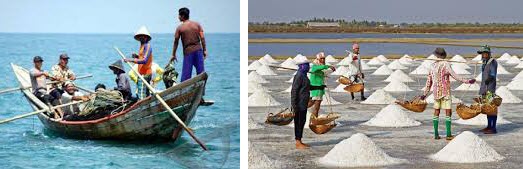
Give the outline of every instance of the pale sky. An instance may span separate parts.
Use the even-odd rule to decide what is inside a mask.
[[[206,32],[211,32],[238,33],[240,28],[240,0],[140,0],[37,0],[0,0],[0,32],[47,33],[128,33],[136,31],[142,25],[146,25],[151,33],[172,33],[177,25],[180,24],[178,17],[178,9],[182,7],[188,7],[190,10],[190,18],[201,23]]]
[[[449,23],[462,22],[472,22],[489,23],[493,22],[514,23],[514,22],[521,23],[523,20],[523,0],[249,0],[249,22],[261,22],[265,21],[274,22],[285,22],[303,19],[310,19],[314,17],[324,17],[328,18],[345,19],[349,21],[353,19],[360,20],[386,21],[390,23],[412,22],[445,22]]]

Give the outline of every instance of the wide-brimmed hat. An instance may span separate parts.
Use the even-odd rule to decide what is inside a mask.
[[[119,60],[110,65],[108,67],[112,70],[116,69],[117,70],[122,70],[120,71],[125,72],[124,68],[123,70],[123,65],[122,60]]]
[[[145,26],[141,26],[137,32],[135,34],[134,38],[139,41],[139,39],[137,37],[141,35],[144,35],[148,37],[150,41],[151,37],[150,34],[148,30]]]
[[[486,53],[484,52],[489,53],[491,52],[491,51],[490,47],[488,45],[484,45],[476,52],[479,54]]]

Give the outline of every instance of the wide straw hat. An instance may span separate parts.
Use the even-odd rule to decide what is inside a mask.
[[[134,37],[136,41],[137,40],[140,40],[137,37],[140,35],[144,35],[148,37],[150,41],[151,37],[150,34],[146,26],[141,26],[137,32],[136,32]]]

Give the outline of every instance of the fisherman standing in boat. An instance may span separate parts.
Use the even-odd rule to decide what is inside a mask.
[[[62,103],[65,104],[75,101],[87,101],[91,98],[87,95],[82,94],[84,93],[79,92],[73,82],[69,81],[66,81],[63,86],[64,92],[61,99]],[[73,105],[67,106],[63,108],[64,116],[63,120],[70,120],[75,117],[76,114],[81,111],[80,105],[77,104]]]
[[[114,87],[114,90],[116,90],[120,92],[122,94],[123,98],[125,101],[132,100],[132,94],[130,85],[128,77],[127,77],[124,69],[121,60],[119,60],[117,61],[109,66],[109,67],[113,72],[116,76],[115,82],[116,80],[117,87]]]
[[[310,99],[310,82],[307,76],[310,67],[309,60],[303,59],[299,61],[298,60],[297,64],[299,68],[294,77],[293,80],[291,92],[291,102],[292,110],[294,114],[294,125],[296,148],[299,149],[304,149],[310,147],[309,145],[303,143],[301,140],[306,119],[308,103]]]
[[[310,92],[311,102],[309,103],[309,107],[314,105],[314,110],[311,114],[315,117],[318,117],[318,115],[321,104],[323,97],[325,94],[325,86],[326,88],[325,81],[324,83],[326,77],[324,72],[323,71],[330,68],[330,69],[334,71],[337,69],[333,66],[325,65],[325,55],[322,51],[316,55],[316,59],[313,62],[313,66],[311,67],[310,76]]]
[[[143,76],[146,81],[150,83],[152,79],[152,66],[153,58],[152,49],[150,43],[151,37],[149,32],[145,26],[142,26],[135,34],[134,39],[140,42],[139,54],[132,54],[138,56],[137,58],[129,59],[124,59],[125,62],[132,62],[138,65],[138,73]],[[138,81],[138,94],[137,94],[139,99],[143,99],[151,94],[149,90],[142,81]],[[132,56],[135,57],[137,56]]]
[[[47,80],[45,79],[49,78],[52,80],[56,80],[55,78],[49,75],[49,73],[43,71],[42,68],[43,60],[40,56],[36,56],[33,58],[34,68],[31,69],[29,73],[31,81],[32,89],[33,94],[40,100],[44,102],[47,106],[51,107],[53,105],[57,105],[59,104],[58,100],[59,98],[53,96],[53,94],[49,94],[46,92],[48,92],[47,87]],[[62,109],[56,109],[58,112],[53,112],[54,114],[54,118],[60,118],[63,114],[61,110]],[[54,90],[51,92],[59,92],[55,90]]]
[[[359,51],[359,45],[358,43],[354,43],[352,46],[353,51],[350,53],[348,57],[352,59],[352,63],[357,69],[357,73],[354,77],[354,81],[352,82],[359,83],[363,83],[364,75],[361,69],[361,59]],[[365,101],[366,99],[364,96],[364,89],[362,89],[361,92],[361,101]],[[355,98],[354,93],[352,92],[350,92],[352,100],[356,99]]]
[[[450,63],[444,60],[447,56],[446,51],[442,48],[437,48],[434,52],[435,56],[441,59],[432,64],[431,68],[428,75],[425,87],[426,88],[423,95],[420,97],[423,101],[432,88],[434,97],[434,114],[433,118],[434,136],[435,139],[440,139],[438,132],[438,128],[440,109],[444,109],[446,113],[445,121],[446,131],[446,140],[452,140],[453,138],[451,131],[451,110],[452,98],[450,89],[451,89],[449,76],[451,76],[455,79],[463,83],[472,84],[477,80],[473,79],[468,80],[460,77],[451,69]]]
[[[497,61],[491,57],[491,51],[489,45],[484,45],[481,49],[476,52],[482,55],[482,64],[481,68],[482,72],[482,79],[479,92],[481,99],[486,99],[494,97],[496,88],[497,68]],[[497,115],[487,115],[487,127],[481,130],[479,130],[485,134],[496,134],[497,132],[496,127]]]

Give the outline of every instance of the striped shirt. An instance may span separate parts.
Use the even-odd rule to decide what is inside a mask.
[[[468,83],[467,79],[458,76],[452,69],[449,63],[445,61],[437,61],[431,65],[431,69],[428,75],[426,83],[425,88],[424,94],[425,96],[430,92],[431,88],[433,89],[434,99],[440,99],[447,96],[450,96],[451,92],[450,91],[451,86],[450,85],[450,80],[449,76],[451,76],[455,79],[464,83]]]

